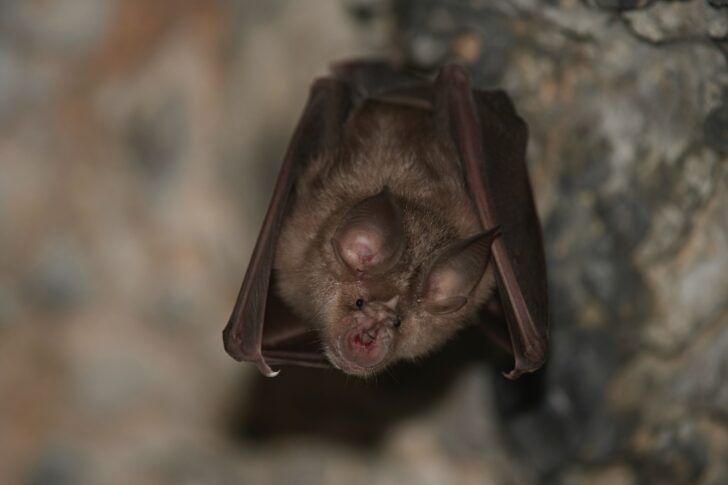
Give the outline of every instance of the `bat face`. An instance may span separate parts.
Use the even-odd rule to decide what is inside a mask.
[[[357,277],[354,281],[341,283],[334,301],[328,304],[330,310],[322,323],[321,334],[326,356],[333,365],[346,373],[364,376],[376,374],[390,364],[403,359],[412,360],[424,355],[439,347],[468,322],[477,306],[491,294],[495,285],[493,271],[486,271],[489,257],[489,250],[495,231],[450,243],[415,268],[393,268],[389,273],[378,275],[355,273]],[[367,241],[363,234],[358,242]]]
[[[407,238],[404,227],[402,210],[386,186],[379,194],[361,199],[341,214],[337,210],[330,220],[322,223],[318,231],[310,224],[298,224],[298,215],[306,215],[299,220],[309,222],[314,215],[294,211],[291,219],[284,227],[276,261],[279,274],[279,290],[285,301],[318,330],[325,355],[334,366],[350,374],[371,375],[384,368],[397,357],[402,337],[401,326],[409,298],[410,286],[407,268]],[[316,242],[310,247],[301,244],[299,239],[305,226],[311,229],[310,237]],[[301,265],[298,272],[291,271],[296,265]]]
[[[282,229],[275,262],[279,292],[291,308],[318,330],[325,355],[332,364],[346,373],[363,376],[375,374],[397,361],[415,359],[436,349],[467,323],[494,289],[493,271],[486,272],[495,231],[482,232],[462,182],[442,147],[430,146],[434,137],[422,138],[423,128],[433,128],[426,113],[400,112],[382,108],[366,112],[348,123],[359,128],[338,158],[315,161],[301,178],[303,184]],[[413,146],[393,143],[392,136],[412,135],[410,129],[418,130],[419,142]],[[423,157],[421,150],[441,155],[431,161],[432,166],[408,163],[408,159]],[[347,172],[331,169],[347,165]],[[307,188],[317,186],[321,188],[315,192]],[[362,124],[375,129],[363,130]]]

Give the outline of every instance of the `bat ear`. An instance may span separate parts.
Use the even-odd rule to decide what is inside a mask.
[[[351,208],[345,215],[332,240],[332,245],[338,260],[356,274],[379,274],[388,270],[398,262],[402,255],[405,247],[405,238],[400,209],[387,186],[379,194],[363,199]]]
[[[426,311],[433,314],[447,314],[458,310],[467,303],[468,296],[479,282],[483,275],[490,259],[490,251],[491,245],[498,232],[498,227],[469,238],[454,242],[450,245],[435,259],[426,273],[422,285],[421,300]]]

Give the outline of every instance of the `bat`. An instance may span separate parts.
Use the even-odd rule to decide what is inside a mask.
[[[485,338],[497,344],[513,356],[513,368],[503,375],[511,379],[540,368],[546,360],[548,336],[546,273],[542,237],[525,161],[528,128],[504,92],[473,89],[463,66],[444,65],[434,81],[415,77],[384,61],[354,61],[333,65],[333,74],[316,80],[281,167],[268,210],[223,339],[226,351],[236,360],[254,362],[265,376],[277,375],[270,365],[333,366],[348,374],[370,376],[397,362],[416,360],[435,351],[467,325],[476,325]]]

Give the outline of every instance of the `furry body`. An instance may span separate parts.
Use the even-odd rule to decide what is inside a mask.
[[[478,308],[493,294],[495,273],[490,265],[476,284],[462,307],[446,314],[431,314],[422,305],[423,280],[432,261],[452,243],[482,232],[482,228],[466,190],[459,159],[454,147],[437,135],[431,110],[421,108],[398,106],[376,101],[367,101],[350,115],[344,128],[344,136],[339,149],[311,160],[298,179],[276,250],[275,265],[279,293],[291,308],[320,332],[325,352],[334,365],[352,373],[371,375],[397,360],[417,358],[437,348],[474,318]],[[383,191],[387,187],[400,211],[405,250],[395,265],[383,274],[352,276],[337,258],[331,243],[347,212],[358,202]],[[357,300],[369,303],[391,302],[388,307],[397,316],[398,326],[388,334],[386,357],[370,366],[350,365],[337,343],[352,324],[351,314],[358,318]]]

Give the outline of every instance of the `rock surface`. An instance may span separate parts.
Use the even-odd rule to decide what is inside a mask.
[[[537,1],[335,0],[250,2],[67,0],[60,2],[0,2],[0,468],[5,483],[54,484],[140,483],[375,484],[671,483],[712,485],[728,482],[728,138],[728,10],[722,1]],[[239,286],[284,148],[312,81],[332,59],[369,54],[399,57],[424,70],[453,58],[468,65],[477,86],[505,88],[530,126],[529,165],[545,232],[549,268],[553,345],[544,398],[537,407],[519,413],[502,407],[507,389],[493,369],[455,350],[392,379],[363,383],[327,373],[287,369],[277,380],[262,380],[254,368],[234,363],[223,351],[219,336]]]

